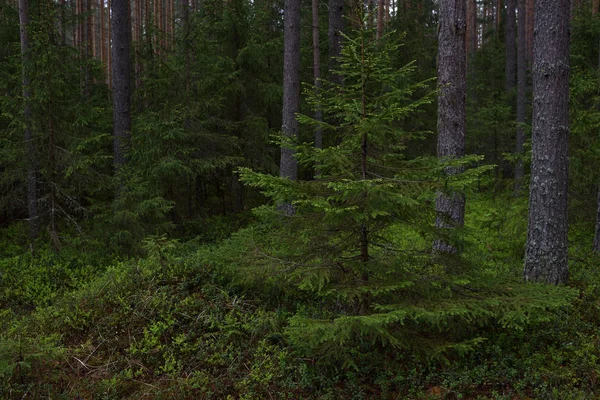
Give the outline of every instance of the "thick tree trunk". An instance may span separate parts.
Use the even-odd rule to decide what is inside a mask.
[[[27,156],[27,200],[30,236],[32,240],[37,238],[39,231],[39,219],[36,168],[37,163],[36,158],[37,150],[32,131],[31,84],[30,71],[31,71],[29,51],[29,34],[28,30],[30,25],[28,0],[18,0],[19,13],[21,53],[22,59],[22,79],[23,107],[25,127],[24,132],[25,149]]]
[[[505,87],[507,92],[512,92],[515,86],[516,70],[517,63],[516,56],[516,16],[515,12],[516,0],[506,0],[506,6],[507,10],[505,28],[505,51],[506,63],[505,70],[506,76]]]
[[[344,24],[343,20],[344,6],[344,0],[328,0],[329,10],[328,18],[329,22],[328,36],[329,42],[329,73],[331,81],[340,84],[342,83],[342,76],[334,72],[338,70],[338,58],[341,54],[341,49],[342,45],[341,40],[341,33],[343,30]]]
[[[518,45],[517,68],[517,116],[516,143],[515,152],[520,155],[524,153],[525,132],[524,125],[526,122],[526,111],[527,107],[526,98],[526,72],[527,68],[526,41],[526,0],[518,0]],[[515,194],[519,194],[521,188],[524,175],[524,165],[523,160],[518,160],[515,166]]]
[[[535,6],[535,25],[533,79],[533,98],[532,159],[530,190],[528,235],[526,248],[524,274],[524,280],[556,284],[567,282],[568,275],[567,232],[568,150],[569,120],[569,35],[570,13],[569,0],[537,0]]]
[[[295,115],[299,112],[300,89],[300,0],[285,0],[284,11],[284,70],[283,93],[282,130],[284,135],[293,140],[297,139],[299,131],[299,125]],[[281,148],[280,176],[293,180],[297,180],[297,174],[298,166],[295,157],[295,152],[284,144]],[[294,212],[290,204],[285,204],[280,207],[288,214]]]
[[[319,33],[320,35],[319,24],[318,0],[312,0],[312,23],[313,27],[312,31],[313,47],[313,73],[315,90],[318,92],[321,87],[320,58]],[[319,148],[323,147],[322,129],[319,125],[315,130],[315,147]],[[317,105],[315,112],[315,120],[322,121],[322,111],[320,105]]]
[[[112,0],[112,14],[111,18],[112,34],[112,85],[113,107],[113,128],[114,136],[113,140],[114,152],[114,165],[117,170],[126,163],[126,155],[130,139],[131,123],[131,113],[130,109],[131,95],[130,40],[131,30],[130,25],[129,0]]]
[[[464,1],[441,0],[440,4],[438,64],[438,85],[440,92],[438,99],[438,155],[439,159],[454,158],[464,156],[465,150],[466,115],[466,49],[465,45],[466,27],[466,10]],[[463,196],[457,193],[439,193],[436,202],[436,210],[437,214],[436,227],[445,229],[464,225],[464,216],[465,200]],[[456,248],[442,240],[437,240],[434,244],[434,250],[445,252],[456,252]],[[449,169],[445,172],[450,175],[455,174],[460,171]]]

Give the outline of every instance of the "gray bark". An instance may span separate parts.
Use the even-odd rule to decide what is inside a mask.
[[[30,236],[33,239],[37,238],[39,231],[39,219],[36,168],[37,163],[36,160],[37,150],[32,131],[31,85],[30,71],[29,40],[29,34],[28,30],[30,25],[28,0],[18,0],[19,13],[20,33],[20,40],[22,60],[22,91],[24,102],[23,106],[25,131],[24,132],[25,148],[27,155],[27,200]]]
[[[466,112],[466,10],[464,1],[446,0],[440,0],[440,14],[438,34],[439,42],[438,55],[439,59],[438,68],[438,84],[440,91],[438,98],[438,157],[442,159],[463,157],[465,152]],[[436,202],[436,210],[437,214],[436,227],[445,229],[464,225],[464,216],[465,200],[463,195],[456,193],[439,193]],[[442,240],[437,240],[434,244],[434,250],[445,252],[456,252],[456,248]],[[445,172],[449,175],[461,172],[450,168]]]
[[[525,132],[524,125],[526,122],[526,111],[527,107],[526,100],[526,79],[527,59],[526,36],[526,0],[518,0],[518,45],[517,68],[517,118],[516,141],[515,153],[522,156],[524,150]],[[515,168],[515,195],[520,192],[524,175],[524,164],[522,159],[517,161]]]
[[[129,7],[129,2],[126,0],[112,0],[111,6],[112,64],[112,89],[113,111],[113,137],[114,165],[117,170],[127,162],[126,156],[130,141],[131,121],[131,70],[130,55],[131,27]]]
[[[340,84],[342,83],[342,76],[332,71],[338,70],[338,58],[341,54],[342,43],[341,40],[341,35],[344,25],[343,17],[344,7],[344,0],[328,0],[329,12],[328,16],[329,24],[328,32],[329,46],[329,59],[330,81]]]
[[[530,189],[528,234],[523,275],[525,280],[558,284],[567,282],[568,276],[567,232],[568,228],[567,213],[569,112],[569,33],[570,17],[569,0],[536,0],[535,5],[535,22],[533,79],[532,162]]]
[[[512,92],[515,86],[516,70],[517,61],[516,60],[516,29],[515,0],[506,0],[506,8],[505,39],[505,50],[506,64],[505,66],[506,80],[505,84],[507,92]]]
[[[299,125],[295,115],[299,112],[300,90],[300,0],[285,0],[284,9],[284,68],[283,91],[282,131],[285,136],[294,140],[298,137],[299,129]],[[297,173],[298,167],[295,152],[284,144],[281,148],[280,171],[280,176],[293,180],[297,180]],[[294,211],[290,204],[279,205],[288,215]]]
[[[318,0],[312,0],[312,4],[313,44],[313,54],[314,82],[315,90],[318,92],[321,87],[320,58],[319,33],[319,23]],[[315,130],[315,148],[323,148],[322,137],[322,130],[319,125]],[[322,110],[319,104],[315,112],[315,120],[322,121]]]

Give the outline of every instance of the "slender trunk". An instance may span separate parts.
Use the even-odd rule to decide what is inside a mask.
[[[440,92],[438,99],[438,157],[442,159],[463,157],[465,153],[466,112],[466,49],[465,45],[466,27],[466,17],[465,2],[452,0],[440,0],[439,41],[438,85]],[[439,193],[436,200],[436,210],[437,214],[436,227],[446,229],[464,225],[464,218],[465,200],[463,195],[456,193]],[[457,248],[443,240],[435,240],[434,249],[443,252],[456,252]],[[447,168],[446,175],[452,175],[461,172],[454,168]]]
[[[523,275],[525,280],[555,284],[565,283],[568,277],[567,230],[568,156],[569,118],[569,32],[570,18],[569,0],[537,0],[535,6],[535,21],[533,85],[532,158],[530,192],[528,234]]]
[[[597,208],[595,234],[593,244],[593,251],[600,254],[600,187],[598,191]],[[592,9],[592,15],[595,16],[598,14],[600,6],[600,0],[593,0]],[[598,69],[600,70],[600,51],[599,53]]]
[[[470,59],[473,57],[477,49],[477,38],[478,34],[477,23],[477,9],[476,0],[467,0],[467,9],[468,13],[467,20],[467,32],[466,39],[467,53]]]
[[[22,91],[23,95],[24,133],[25,149],[27,156],[27,199],[29,230],[31,239],[35,241],[39,232],[39,223],[38,200],[36,170],[36,161],[37,147],[35,143],[32,130],[31,83],[30,70],[31,72],[31,59],[29,55],[29,34],[28,30],[30,25],[28,0],[18,0],[19,13],[21,53],[22,61]]]
[[[526,92],[526,72],[527,68],[526,41],[526,0],[518,0],[518,46],[517,69],[517,117],[516,140],[516,146],[515,151],[518,155],[522,156],[524,152],[525,131],[524,126],[526,122],[526,111],[527,107]],[[524,175],[524,164],[522,159],[519,159],[515,166],[515,184],[514,189],[517,196],[520,192]]]
[[[60,3],[60,41],[62,46],[66,46],[66,29],[65,22],[66,24],[65,14],[65,10],[66,4],[65,0],[60,0],[59,5]]]
[[[295,141],[298,137],[299,131],[299,126],[295,115],[299,112],[300,89],[300,0],[285,0],[284,21],[284,68],[283,91],[282,130],[284,136],[291,141]],[[298,167],[294,151],[284,144],[281,146],[280,176],[293,180],[297,180],[297,173]],[[290,203],[279,206],[288,215],[294,212]]]
[[[526,17],[526,48],[527,62],[530,66],[533,62],[533,51],[534,29],[534,0],[526,0],[526,9],[525,13]]]
[[[505,48],[506,64],[505,68],[506,78],[505,85],[506,91],[510,93],[514,90],[516,74],[516,31],[515,27],[516,23],[515,6],[515,0],[507,0],[506,4],[507,10],[505,29]],[[515,97],[511,97],[511,99]]]
[[[502,21],[502,12],[504,7],[503,5],[503,1],[501,0],[497,0],[496,10],[495,23],[495,30],[496,34],[499,34],[501,29]],[[509,1],[511,0],[507,0],[507,2]]]
[[[111,22],[112,28],[112,83],[113,105],[113,127],[114,165],[116,170],[119,170],[127,161],[126,155],[130,139],[131,123],[131,117],[130,104],[131,100],[130,55],[130,36],[131,32],[130,25],[129,0],[112,0],[112,18]]]
[[[107,67],[108,85],[112,88],[112,80],[113,58],[112,51],[113,47],[112,36],[112,19],[111,15],[112,5],[112,0],[107,0],[107,24],[108,28],[107,43],[107,56],[108,60]]]
[[[378,0],[377,13],[377,22],[376,37],[378,40],[383,36],[384,18],[384,1],[386,0]]]
[[[600,188],[598,191],[597,208],[596,223],[594,240],[593,245],[593,251],[597,253],[600,253]]]
[[[320,58],[319,33],[319,23],[318,0],[312,0],[312,19],[313,27],[312,31],[313,47],[313,57],[314,81],[315,91],[318,93],[321,87]],[[322,128],[319,125],[315,130],[315,147],[319,148],[323,148],[322,135]],[[320,105],[316,105],[315,118],[318,122],[322,122],[322,110]]]

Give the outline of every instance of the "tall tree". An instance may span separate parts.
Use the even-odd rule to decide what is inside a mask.
[[[506,12],[505,35],[505,55],[506,67],[505,65],[506,80],[505,84],[507,92],[512,92],[515,86],[516,70],[517,63],[516,58],[516,17],[515,13],[516,5],[516,0],[506,0]]]
[[[471,58],[475,53],[477,49],[477,37],[478,33],[477,22],[477,7],[476,0],[467,0],[467,35],[466,35],[468,54]]]
[[[319,4],[318,0],[312,0],[312,17],[313,61],[313,73],[315,90],[318,91],[321,87],[320,58],[320,53],[319,38],[320,34],[319,25],[319,14],[318,9]],[[315,128],[315,146],[318,148],[322,148],[323,144],[322,129],[320,125]],[[317,105],[315,112],[315,120],[322,121],[322,111],[320,105]]]
[[[598,190],[597,210],[595,232],[593,244],[593,251],[600,254],[600,186]],[[593,0],[592,5],[592,15],[596,17],[600,9],[600,0]],[[599,55],[598,69],[600,70],[600,57]]]
[[[31,80],[31,69],[29,52],[30,48],[29,39],[29,28],[30,24],[28,0],[18,0],[19,14],[21,55],[22,57],[22,90],[24,103],[23,105],[24,127],[24,137],[27,156],[27,200],[30,236],[33,240],[38,236],[39,224],[38,198],[37,191],[36,164],[36,157],[37,151],[32,131]]]
[[[384,19],[385,5],[384,0],[378,0],[377,3],[377,21],[376,34],[376,38],[379,39],[383,36]]]
[[[443,159],[462,157],[465,153],[466,111],[466,10],[464,1],[446,0],[440,0],[440,8],[438,36],[439,40],[438,57],[438,86],[440,91],[438,98],[438,158]],[[436,227],[441,228],[450,228],[454,226],[462,226],[464,222],[465,197],[458,193],[439,193],[436,202],[436,210],[437,214]],[[456,252],[457,248],[442,240],[437,240],[434,245],[435,250],[445,252]],[[446,168],[446,174],[453,175],[461,171],[456,168]]]
[[[533,81],[532,159],[529,208],[529,219],[524,271],[525,280],[557,284],[566,282],[568,277],[567,233],[568,149],[569,123],[569,50],[570,0],[538,0],[535,4],[535,23]]]
[[[126,153],[130,139],[131,123],[131,88],[130,39],[131,32],[130,23],[129,0],[112,0],[111,8],[112,58],[112,87],[113,109],[113,131],[114,165],[117,170],[126,163]]]
[[[284,62],[283,95],[282,126],[282,133],[289,139],[294,140],[298,137],[299,131],[299,125],[296,116],[299,110],[300,92],[300,0],[285,0],[284,7]],[[280,171],[280,176],[288,178],[292,180],[296,180],[298,167],[295,157],[295,152],[284,142],[281,148]],[[285,204],[281,208],[289,215],[293,210],[290,204]]]
[[[524,151],[525,132],[524,125],[526,122],[526,111],[527,107],[526,100],[526,81],[527,59],[526,30],[526,0],[518,0],[518,44],[517,67],[517,117],[516,140],[516,146],[515,150],[518,155],[522,155]],[[522,181],[524,176],[524,164],[522,159],[518,159],[515,168],[515,194],[521,190]]]

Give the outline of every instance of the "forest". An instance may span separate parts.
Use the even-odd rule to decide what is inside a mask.
[[[2,0],[0,8],[0,399],[592,399],[600,393],[600,0]]]

